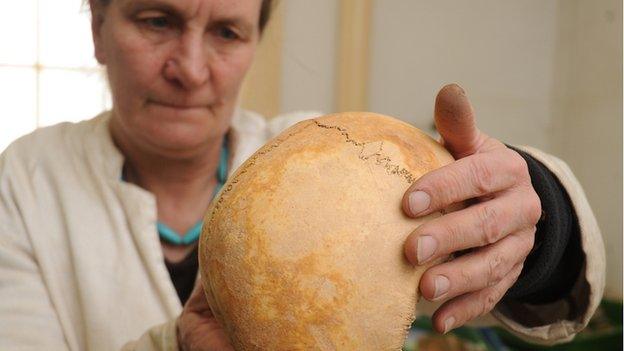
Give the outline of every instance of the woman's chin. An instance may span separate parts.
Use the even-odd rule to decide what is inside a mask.
[[[143,133],[143,138],[153,152],[169,157],[177,157],[184,158],[196,156],[200,153],[206,152],[210,148],[210,144],[218,139],[220,133],[216,133],[216,128],[206,130],[206,127],[200,128],[196,126],[182,125],[171,125],[167,126],[159,126]]]
[[[181,110],[158,107],[152,107],[137,113],[128,113],[133,118],[118,117],[119,137],[127,140],[121,144],[131,144],[152,154],[173,158],[186,158],[198,156],[215,146],[211,144],[220,141],[223,134],[227,131],[229,120],[220,118],[214,115],[212,110],[208,108],[186,109]]]

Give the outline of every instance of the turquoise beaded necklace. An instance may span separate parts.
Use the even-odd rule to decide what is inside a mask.
[[[175,245],[188,245],[197,241],[200,235],[203,222],[201,219],[189,230],[182,236],[177,233],[172,229],[160,221],[157,222],[157,228],[160,238],[167,243]],[[216,185],[212,195],[212,200],[214,198],[223,186],[227,178],[227,167],[229,152],[228,154],[227,140],[225,136],[221,150],[218,169],[217,170],[217,185]],[[123,173],[121,179],[125,181]]]
[[[201,219],[189,230],[182,236],[177,233],[172,229],[160,221],[157,222],[157,228],[160,238],[167,243],[175,245],[188,245],[197,241],[200,235],[203,222]],[[212,195],[212,200],[214,198],[223,186],[227,178],[227,167],[228,157],[227,138],[224,138],[223,145],[221,149],[219,164],[217,171],[217,185],[216,185]]]

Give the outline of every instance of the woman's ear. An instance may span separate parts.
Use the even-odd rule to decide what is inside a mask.
[[[104,20],[104,15],[105,9],[99,0],[89,0],[89,4],[92,17],[91,20],[91,26],[92,36],[94,47],[94,53],[97,60],[100,64],[105,65],[106,63],[106,59],[105,50],[103,50],[103,46],[101,33]]]

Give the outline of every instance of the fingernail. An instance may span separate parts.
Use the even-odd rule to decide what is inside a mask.
[[[455,323],[455,318],[451,316],[444,321],[444,334],[445,334],[450,331],[453,327]]]
[[[434,254],[437,247],[437,240],[431,236],[425,235],[420,237],[419,238],[417,244],[417,256],[418,264],[422,264]]]
[[[410,194],[408,199],[410,211],[412,215],[416,215],[425,210],[429,207],[430,203],[430,196],[426,193],[422,191],[417,191]]]
[[[435,288],[434,295],[434,299],[436,299],[440,297],[446,293],[449,289],[450,283],[447,277],[446,277],[442,275],[439,275],[434,278],[434,284]]]

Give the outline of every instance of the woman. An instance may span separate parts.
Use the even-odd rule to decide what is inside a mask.
[[[158,349],[215,350],[230,349],[226,338],[210,311],[199,288],[194,290],[185,306],[197,272],[195,237],[197,225],[226,173],[231,171],[267,140],[268,123],[258,115],[235,108],[240,85],[251,63],[272,3],[264,0],[90,0],[95,56],[106,67],[113,97],[113,109],[89,121],[41,129],[11,145],[0,157],[0,266],[3,282],[0,286],[0,314],[5,325],[0,331],[0,349],[119,349]],[[603,248],[595,220],[579,185],[563,163],[536,150],[514,151],[477,130],[472,109],[462,88],[453,85],[443,88],[436,100],[436,123],[446,146],[459,161],[420,178],[406,193],[402,204],[408,216],[424,215],[458,201],[475,198],[474,205],[421,226],[406,240],[405,251],[410,262],[418,265],[454,251],[468,252],[453,261],[430,268],[423,277],[420,291],[428,300],[445,301],[433,315],[434,327],[442,333],[495,309],[492,314],[512,331],[534,341],[555,342],[569,339],[586,324],[601,297],[604,278]],[[535,303],[545,303],[556,312],[531,309]],[[527,168],[528,162],[535,187],[543,189],[538,199]],[[549,219],[538,224],[542,205]],[[577,310],[562,310],[575,300]],[[541,228],[535,245],[535,224]],[[553,287],[553,277],[562,278]]]

